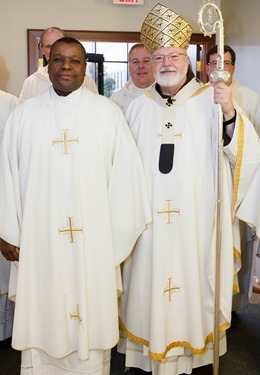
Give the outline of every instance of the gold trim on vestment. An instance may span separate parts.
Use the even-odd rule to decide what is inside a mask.
[[[147,90],[144,94],[149,98],[152,99],[152,96],[150,92],[148,91]]]
[[[189,342],[183,341],[178,341],[168,344],[164,352],[160,353],[156,353],[148,351],[148,355],[151,359],[156,360],[161,360],[165,358],[167,354],[171,349],[179,347],[183,347],[188,349],[194,354],[200,355],[205,353],[207,349],[207,345],[212,341],[213,341],[214,336],[214,332],[212,332],[206,337],[205,342],[205,346],[202,348],[197,349],[197,348],[192,347],[192,346]],[[144,345],[149,348],[149,341],[134,335],[129,331],[127,329],[122,321],[120,317],[119,318],[119,323],[120,327],[124,332],[129,340],[134,342],[138,344]],[[226,323],[220,326],[220,332],[222,333],[227,330],[230,326],[230,323]]]
[[[210,85],[207,85],[200,87],[197,91],[192,94],[189,98],[190,99],[199,95],[203,92],[211,87]]]
[[[207,85],[200,87],[197,91],[192,94],[188,99],[190,99],[197,96],[198,95],[199,95],[206,90],[211,87],[210,85]],[[153,99],[153,98],[150,91],[147,91],[144,93],[148,98]]]
[[[240,266],[242,260],[241,258],[241,254],[233,245],[233,254],[235,258],[234,261],[233,266],[234,264],[234,269],[235,271],[238,267],[237,266],[237,262]],[[232,293],[235,294],[236,294],[240,292],[240,288],[237,282],[235,282],[234,284],[233,282]],[[239,272],[237,271],[233,273],[237,274]]]
[[[244,147],[244,121],[241,115],[239,113],[238,116],[238,120],[237,124],[239,125],[238,138],[238,149],[237,153],[235,169],[234,184],[234,189],[232,207],[233,220],[234,220],[235,214],[234,212],[238,197],[238,191],[240,180],[241,169],[242,163],[242,159]]]
[[[239,251],[234,247],[233,248],[233,252],[236,258],[238,258],[238,259],[241,263],[241,255]]]
[[[240,289],[238,284],[233,284],[233,291],[232,289],[234,295],[235,294],[236,294],[240,292]]]
[[[145,346],[149,347],[149,341],[138,337],[139,336],[136,336],[129,331],[127,329],[123,323],[123,322],[119,316],[119,324],[121,329],[123,330],[126,335],[130,340],[135,342],[139,344],[145,345]]]

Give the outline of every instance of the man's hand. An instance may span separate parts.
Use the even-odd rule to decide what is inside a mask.
[[[222,111],[224,119],[223,126],[224,124],[224,131],[228,136],[231,140],[234,132],[235,121],[236,117],[236,113],[235,109],[233,105],[231,90],[229,86],[222,82],[216,82],[218,83],[213,83],[212,85],[214,89],[214,100],[215,104],[220,104],[221,106]],[[227,124],[224,123],[227,122]]]
[[[233,118],[235,114],[235,110],[233,104],[231,90],[229,86],[228,86],[223,82],[216,82],[218,83],[213,83],[212,85],[214,89],[214,100],[215,104],[220,104],[224,117],[225,121],[229,120]]]
[[[0,239],[0,249],[3,255],[7,260],[12,261],[19,261],[19,248],[13,245],[8,243],[1,238]]]

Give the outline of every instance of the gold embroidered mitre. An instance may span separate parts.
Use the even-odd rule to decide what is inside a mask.
[[[192,32],[191,26],[180,16],[168,8],[158,3],[151,11],[145,19],[141,29],[140,38],[142,42],[150,53],[152,53],[156,50],[163,47],[171,47],[182,48],[187,49],[188,48]]]

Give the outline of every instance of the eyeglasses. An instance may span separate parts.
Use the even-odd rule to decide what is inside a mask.
[[[139,64],[148,65],[151,63],[151,59],[147,58],[147,59],[140,60],[136,59],[130,61],[130,65],[131,64],[134,66],[138,66]]]
[[[214,61],[210,62],[207,64],[208,66],[217,67],[217,61]],[[224,61],[224,66],[226,67],[228,67],[235,64],[231,63],[233,62],[228,61]]]
[[[42,45],[43,48],[47,49],[51,49],[52,45]]]
[[[178,61],[180,60],[180,56],[187,56],[187,54],[181,53],[170,53],[172,54],[164,55],[159,55],[153,56],[153,61],[158,64],[164,62],[165,58],[167,57],[169,61]]]

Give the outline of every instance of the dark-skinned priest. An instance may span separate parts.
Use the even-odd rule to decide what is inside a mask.
[[[151,220],[150,208],[145,178],[139,153],[122,111],[109,99],[93,93],[82,86],[86,65],[86,53],[81,43],[75,39],[67,37],[58,40],[52,45],[48,70],[53,87],[42,93],[20,104],[9,117],[5,130],[1,152],[0,181],[0,248],[6,259],[12,261],[9,289],[9,298],[15,299],[15,311],[12,344],[13,348],[22,351],[21,374],[83,374],[110,375],[110,350],[116,345],[119,336],[118,321],[118,295],[122,290],[120,264],[131,252],[139,235],[144,231]]]

